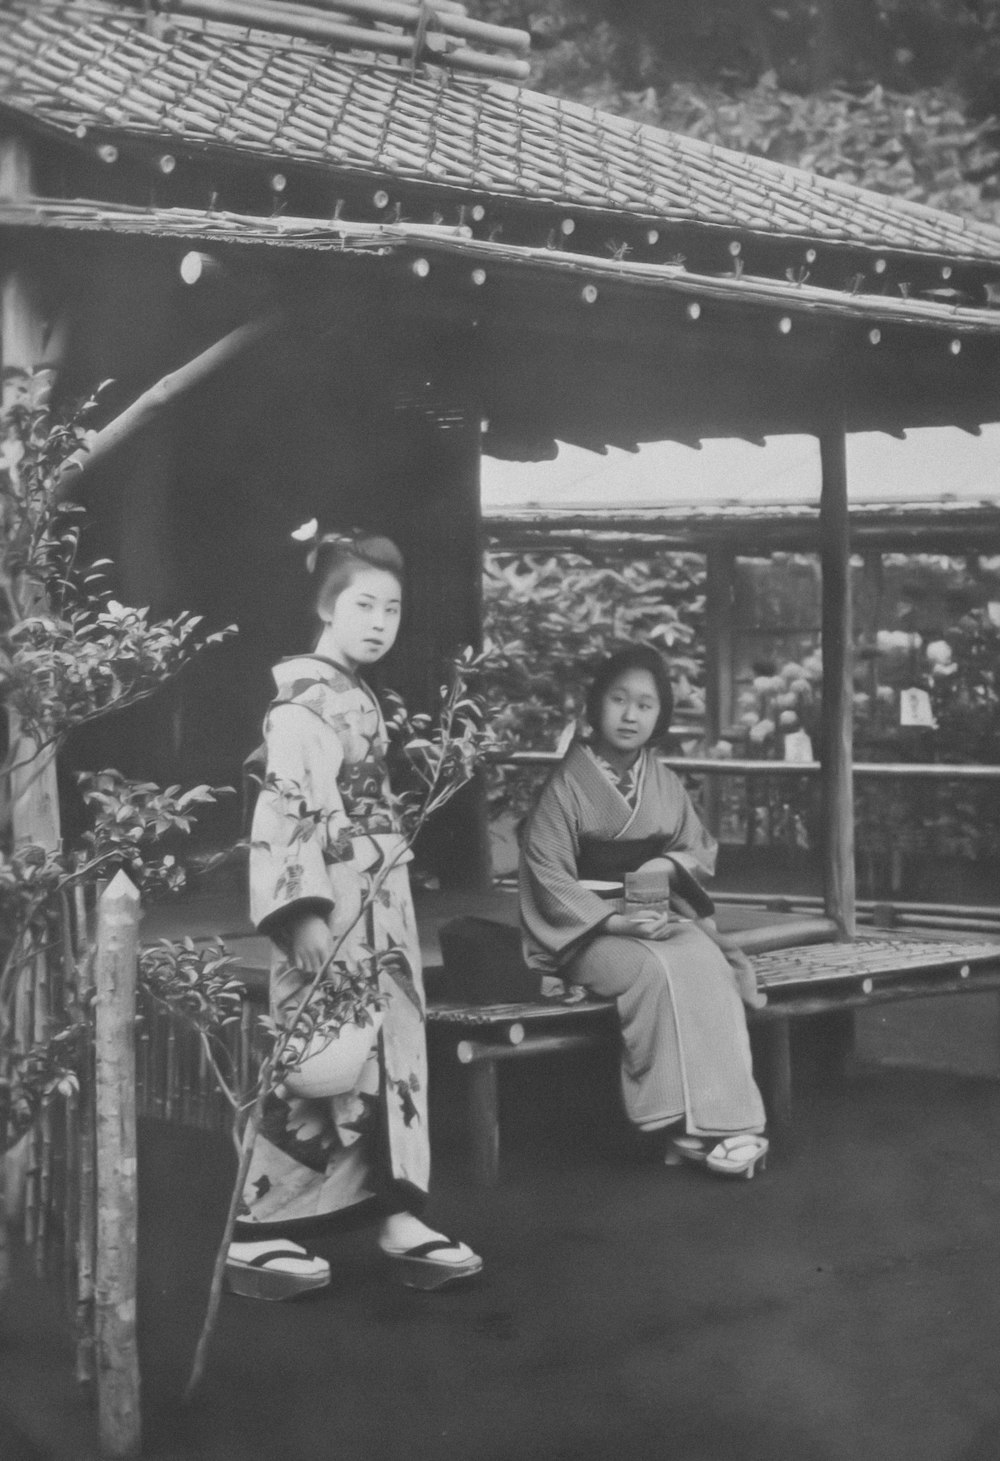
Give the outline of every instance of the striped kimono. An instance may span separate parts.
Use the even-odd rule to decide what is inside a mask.
[[[365,949],[395,949],[395,957],[380,971],[379,988],[386,1001],[383,1023],[353,1092],[321,1100],[297,1097],[281,1086],[267,1102],[240,1213],[241,1225],[311,1219],[345,1209],[374,1196],[426,1193],[429,1179],[426,1048],[419,944],[406,866],[412,855],[403,849],[390,799],[385,764],[386,730],[376,701],[363,681],[318,655],[283,661],[274,671],[278,692],[265,721],[268,778],[255,808],[250,851],[250,913],[259,930],[272,937],[271,1010],[279,1022],[293,1011],[305,980],[287,956],[289,924],[298,915],[314,911],[334,924],[338,912],[356,907],[387,859],[394,862],[370,910],[351,929],[339,956],[350,964],[365,959]],[[303,837],[303,808],[314,828]]]
[[[689,1135],[718,1136],[764,1130],[763,1103],[753,1078],[745,1016],[732,970],[720,949],[695,922],[664,941],[611,936],[601,932],[609,905],[579,882],[610,859],[621,872],[633,871],[654,856],[672,859],[681,883],[691,887],[693,875],[713,873],[717,846],[700,822],[679,779],[648,749],[642,752],[630,781],[620,785],[586,745],[576,742],[550,778],[528,822],[522,842],[520,865],[520,905],[525,958],[532,968],[586,987],[593,994],[616,999],[622,1030],[622,1090],[628,1119],[643,1127],[683,1120]]]

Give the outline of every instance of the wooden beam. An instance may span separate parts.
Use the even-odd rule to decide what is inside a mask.
[[[74,490],[80,472],[91,470],[124,442],[138,434],[178,400],[272,333],[287,320],[283,312],[277,312],[241,325],[176,370],[163,377],[145,391],[123,412],[94,434],[87,447],[76,452],[64,462],[59,485],[62,492]]]
[[[820,433],[822,479],[820,513],[822,584],[822,638],[823,688],[820,759],[822,766],[822,858],[825,912],[837,925],[841,939],[851,940],[855,933],[854,801],[853,796],[853,643],[845,431],[840,420]]]

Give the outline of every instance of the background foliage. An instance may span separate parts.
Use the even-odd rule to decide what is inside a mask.
[[[1000,220],[1000,153],[994,116],[1000,113],[1000,0],[740,0],[478,0],[470,7],[483,16],[526,27],[533,35],[533,83],[542,89],[675,130],[887,192],[996,221]]]

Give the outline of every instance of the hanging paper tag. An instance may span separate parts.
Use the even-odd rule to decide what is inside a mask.
[[[987,605],[987,613],[989,621],[994,627],[1000,627],[1000,602],[996,601],[990,601]]]
[[[810,762],[814,759],[811,738],[805,730],[800,729],[785,735],[784,740],[784,761],[789,762]]]
[[[933,714],[929,695],[927,691],[918,687],[900,690],[900,726],[934,728],[936,724]]]

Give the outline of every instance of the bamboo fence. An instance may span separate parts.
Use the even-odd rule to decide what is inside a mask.
[[[62,896],[58,927],[46,946],[29,950],[13,1001],[8,1039],[0,1057],[0,1150],[6,1152],[6,1182],[0,1185],[14,1242],[13,1261],[28,1262],[36,1275],[61,1289],[68,1325],[74,1336],[76,1378],[95,1398],[104,1456],[135,1457],[139,1447],[139,1380],[134,1317],[137,1191],[135,1117],[168,1121],[220,1133],[231,1130],[232,1108],[219,1090],[199,1032],[141,989],[137,975],[138,895],[122,874],[111,885],[87,894],[79,887]],[[46,1048],[55,1033],[76,1024],[81,1038],[74,1061],[78,1081],[49,1081],[26,1132],[10,1102],[14,1059]],[[244,1091],[259,1069],[261,1039],[252,1004],[245,998],[239,1015],[222,1032],[225,1054]]]

